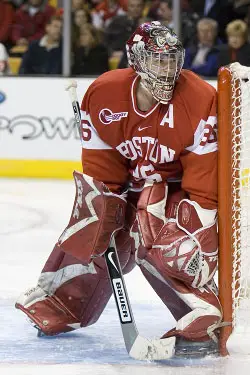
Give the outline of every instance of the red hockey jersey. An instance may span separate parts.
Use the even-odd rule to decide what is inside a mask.
[[[173,97],[167,106],[157,102],[148,112],[143,112],[138,109],[136,101],[136,92],[140,77],[130,68],[129,68],[107,72],[95,80],[88,89],[85,95],[81,106],[82,120],[82,164],[84,173],[108,185],[113,192],[118,192],[129,183],[140,183],[146,180],[163,181],[182,180],[182,187],[188,194],[190,199],[195,201],[205,208],[214,209],[217,205],[217,163],[216,116],[217,94],[215,89],[192,72],[183,70],[176,84]]]

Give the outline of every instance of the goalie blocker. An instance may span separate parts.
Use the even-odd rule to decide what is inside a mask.
[[[76,196],[69,224],[60,237],[45,265],[36,286],[20,296],[15,306],[25,312],[37,328],[47,335],[54,335],[90,325],[96,322],[104,309],[112,293],[103,253],[107,250],[112,235],[116,234],[116,243],[123,274],[130,272],[137,263],[148,281],[177,321],[175,328],[162,337],[174,336],[194,341],[205,341],[210,339],[221,320],[221,310],[213,280],[217,265],[216,210],[202,209],[198,204],[187,199],[179,184],[153,183],[146,183],[139,197],[132,197],[131,193],[119,195],[111,193],[105,185],[84,174],[74,172],[76,188]]]

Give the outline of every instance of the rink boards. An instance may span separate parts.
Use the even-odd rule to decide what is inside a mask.
[[[0,176],[11,177],[34,177],[71,179],[73,169],[81,170],[81,147],[78,132],[74,122],[72,109],[69,97],[65,89],[68,79],[64,78],[27,77],[1,77],[0,90]],[[80,101],[94,79],[78,78],[78,96]],[[207,81],[214,86],[217,87],[217,81]]]

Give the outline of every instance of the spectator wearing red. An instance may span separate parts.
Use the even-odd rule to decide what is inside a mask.
[[[143,13],[145,2],[144,0],[128,0],[128,10],[125,15],[121,15],[114,17],[105,31],[105,36],[106,44],[109,49],[111,56],[114,51],[123,51],[125,44],[129,37],[138,26],[141,23],[140,20],[143,16]]]
[[[13,42],[18,45],[28,45],[30,41],[38,40],[44,36],[45,32],[45,27],[50,18],[55,14],[56,10],[54,7],[47,5],[47,1],[41,0],[28,0],[27,4],[24,4],[21,8],[17,10],[15,15],[12,27],[11,37]]]
[[[9,42],[10,32],[10,26],[12,23],[14,16],[14,10],[12,4],[11,4],[5,0],[0,0],[0,42],[6,44]]]
[[[105,0],[98,4],[92,13],[92,24],[98,29],[103,29],[107,27],[111,21],[113,17],[126,14],[127,10],[127,0]]]

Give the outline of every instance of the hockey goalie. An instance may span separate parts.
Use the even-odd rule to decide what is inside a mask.
[[[213,278],[217,268],[218,245],[217,240],[217,189],[216,90],[192,72],[183,69],[184,50],[180,41],[174,32],[159,22],[154,21],[140,25],[129,39],[126,46],[129,68],[110,71],[97,78],[89,87],[82,101],[81,108],[82,167],[84,173],[74,172],[76,195],[69,223],[62,233],[41,272],[37,285],[20,296],[15,305],[24,312],[43,335],[55,335],[91,325],[97,321],[111,297],[112,291],[104,257],[113,235],[124,275],[138,265],[147,280],[176,320],[176,325],[168,332],[162,332],[162,338],[175,337],[175,354],[182,353],[188,356],[198,352],[202,356],[217,352],[218,328],[221,324],[222,312]]]

